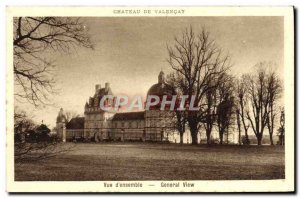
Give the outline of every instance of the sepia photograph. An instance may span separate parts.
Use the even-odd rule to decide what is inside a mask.
[[[73,8],[64,13],[62,8],[35,8],[7,8],[8,44],[7,87],[7,157],[8,191],[17,192],[220,192],[257,192],[294,191],[294,82],[293,7],[261,8],[217,8],[145,7]],[[204,9],[206,14],[201,14]]]

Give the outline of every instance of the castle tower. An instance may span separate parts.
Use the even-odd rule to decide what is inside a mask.
[[[62,142],[66,142],[66,116],[64,115],[63,108],[61,108],[58,114],[56,122],[57,134],[58,137]]]
[[[92,140],[90,139],[101,137],[100,139],[105,138],[103,139],[108,139],[109,133],[111,130],[111,123],[110,119],[114,114],[115,113],[111,110],[107,111],[100,108],[100,103],[102,98],[107,95],[113,96],[113,94],[109,83],[107,81],[104,86],[105,87],[101,87],[100,83],[95,85],[95,92],[94,96],[90,97],[88,102],[86,102],[84,110],[84,115],[85,119],[84,124],[84,138],[87,140]],[[113,106],[114,102],[114,98],[110,98],[106,100],[105,99],[103,106],[108,107]]]
[[[145,140],[156,141],[163,141],[168,140],[167,133],[164,132],[169,129],[171,125],[170,125],[169,121],[173,116],[173,111],[164,110],[160,110],[161,108],[161,102],[156,105],[149,108],[151,109],[146,109],[145,112],[145,123],[146,127],[145,132]],[[170,98],[174,95],[176,95],[176,93],[174,89],[169,85],[165,82],[165,75],[163,71],[160,71],[159,75],[158,76],[158,82],[150,87],[150,88],[147,93],[147,98],[148,100],[148,96],[156,96],[160,98],[160,101],[162,101],[163,97],[166,96]]]

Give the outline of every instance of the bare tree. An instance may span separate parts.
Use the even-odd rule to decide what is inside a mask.
[[[75,118],[81,116],[75,111],[68,111],[68,109],[65,113],[66,117],[66,122],[68,122],[73,118]]]
[[[229,133],[229,129],[233,124],[235,116],[234,115],[234,98],[233,93],[234,95],[234,89],[233,76],[228,75],[224,75],[224,77],[222,81],[218,87],[217,90],[218,99],[217,110],[216,117],[217,115],[217,128],[219,133],[220,143],[221,144],[223,144],[223,137],[225,132],[227,132],[227,143],[228,141]]]
[[[258,145],[261,145],[261,143],[263,136],[264,130],[267,124],[269,111],[269,101],[270,99],[268,89],[268,77],[267,72],[266,72],[264,63],[259,63],[256,67],[258,68],[257,73],[248,77],[247,80],[247,89],[248,91],[250,104],[252,112],[248,111],[246,112],[246,116],[249,121],[257,139]]]
[[[275,72],[272,72],[272,70],[268,76],[267,83],[267,90],[269,94],[269,105],[268,103],[269,112],[267,120],[267,126],[269,131],[270,143],[272,145],[274,145],[273,140],[273,135],[275,124],[276,113],[275,109],[277,101],[281,95],[282,88],[281,85],[280,79],[276,76]]]
[[[284,108],[281,108],[280,122],[280,126],[278,130],[279,141],[279,145],[284,145],[285,129],[285,115]]]
[[[53,86],[55,82],[53,78],[53,70],[54,64],[52,59],[50,58],[52,54],[58,51],[68,53],[76,46],[82,46],[88,48],[93,48],[84,25],[79,18],[61,17],[18,17],[14,19],[14,30],[13,43],[14,59],[13,64],[15,83],[15,95],[17,100],[22,101],[24,100],[36,106],[40,104],[44,104],[48,102],[47,97],[54,91]]]
[[[168,62],[179,78],[182,79],[182,85],[181,90],[183,95],[187,95],[189,100],[194,96],[195,102],[195,106],[199,108],[199,111],[187,111],[187,121],[190,129],[192,140],[192,144],[198,144],[198,131],[203,120],[207,114],[209,105],[205,103],[206,97],[206,93],[218,86],[220,80],[222,75],[228,68],[229,58],[227,55],[223,56],[222,50],[216,45],[214,40],[210,39],[209,33],[204,28],[200,33],[196,35],[191,27],[185,30],[180,38],[175,37],[175,42],[173,47],[167,46],[169,55]],[[209,86],[213,80],[215,86]]]
[[[31,117],[28,116],[25,111],[21,111],[20,109],[15,108],[14,115],[14,139],[15,144],[21,143],[25,142],[26,132],[34,129],[35,127],[36,126]]]
[[[245,141],[242,143],[248,144],[250,143],[248,135],[248,130],[250,126],[246,117],[246,113],[248,110],[248,102],[247,91],[246,86],[247,88],[246,82],[247,84],[246,79],[250,78],[245,75],[244,75],[241,77],[242,78],[237,80],[236,85],[237,103],[237,107],[238,111],[237,112],[239,116],[238,117],[238,121],[241,120],[243,127],[245,135]]]
[[[170,119],[172,119],[179,133],[180,137],[180,144],[183,144],[183,136],[185,132],[186,128],[187,120],[187,112],[184,110],[178,110],[180,103],[182,101],[178,100],[176,102],[175,112],[174,116],[176,117],[175,119],[171,117]],[[166,80],[169,85],[173,87],[174,91],[175,89],[178,97],[176,98],[180,98],[181,95],[182,97],[182,89],[184,89],[183,83],[184,85],[184,79],[180,78],[181,77],[175,74],[176,73],[172,73],[168,75],[167,76]],[[187,104],[184,104],[184,108],[186,105]]]
[[[211,134],[214,124],[216,120],[216,89],[210,89],[205,93],[205,97],[204,101],[206,102],[206,107],[205,112],[202,119],[201,118],[201,122],[205,130],[206,134],[206,138],[207,144],[210,144],[211,142]]]
[[[229,95],[219,104],[217,114],[218,118],[217,121],[219,134],[220,140],[220,144],[224,143],[223,142],[223,136],[226,131],[227,133],[227,143],[229,135],[228,132],[230,127],[233,125],[234,117],[234,100],[232,96],[230,98]]]

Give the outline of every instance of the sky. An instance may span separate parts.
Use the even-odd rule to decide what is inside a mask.
[[[82,19],[96,49],[77,48],[72,54],[55,53],[52,55],[56,66],[54,77],[59,93],[50,97],[55,105],[36,108],[28,104],[15,104],[22,109],[26,109],[38,124],[42,121],[51,127],[55,126],[56,119],[60,106],[66,111],[74,111],[83,116],[85,102],[94,94],[95,84],[99,84],[104,87],[105,82],[109,82],[114,94],[124,94],[130,96],[139,95],[145,97],[149,88],[156,83],[159,72],[163,70],[166,74],[172,71],[166,60],[168,58],[167,45],[172,46],[175,36],[179,36],[186,27],[192,26],[196,34],[204,27],[222,50],[230,55],[232,64],[231,73],[237,76],[253,70],[255,64],[262,61],[270,61],[275,63],[278,74],[283,76],[284,51],[283,18],[279,17],[111,17],[107,18],[95,17]]]

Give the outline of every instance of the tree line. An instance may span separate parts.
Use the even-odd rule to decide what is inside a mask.
[[[278,130],[279,144],[284,144],[284,109],[280,107],[280,101],[283,91],[282,82],[278,75],[272,69],[273,64],[266,62],[260,62],[253,67],[254,71],[238,76],[231,75],[231,64],[229,55],[224,53],[222,50],[210,36],[209,32],[203,28],[202,31],[196,34],[192,27],[186,29],[180,37],[175,37],[173,45],[167,45],[168,53],[168,62],[173,71],[167,76],[168,81],[176,90],[178,95],[188,95],[188,98],[195,97],[195,103],[200,111],[176,111],[176,126],[180,134],[180,142],[183,143],[183,135],[187,128],[189,128],[192,140],[192,144],[198,144],[198,133],[205,130],[207,144],[212,144],[211,135],[214,128],[218,131],[220,144],[224,143],[224,134],[227,134],[227,139],[230,130],[238,130],[239,136],[239,144],[249,144],[249,137],[248,133],[250,128],[254,132],[258,145],[262,144],[263,135],[268,131],[270,139],[270,144],[274,145],[273,137],[276,130],[277,123],[281,123]],[[244,138],[241,137],[242,131],[244,132]],[[186,105],[188,105],[188,99]]]

